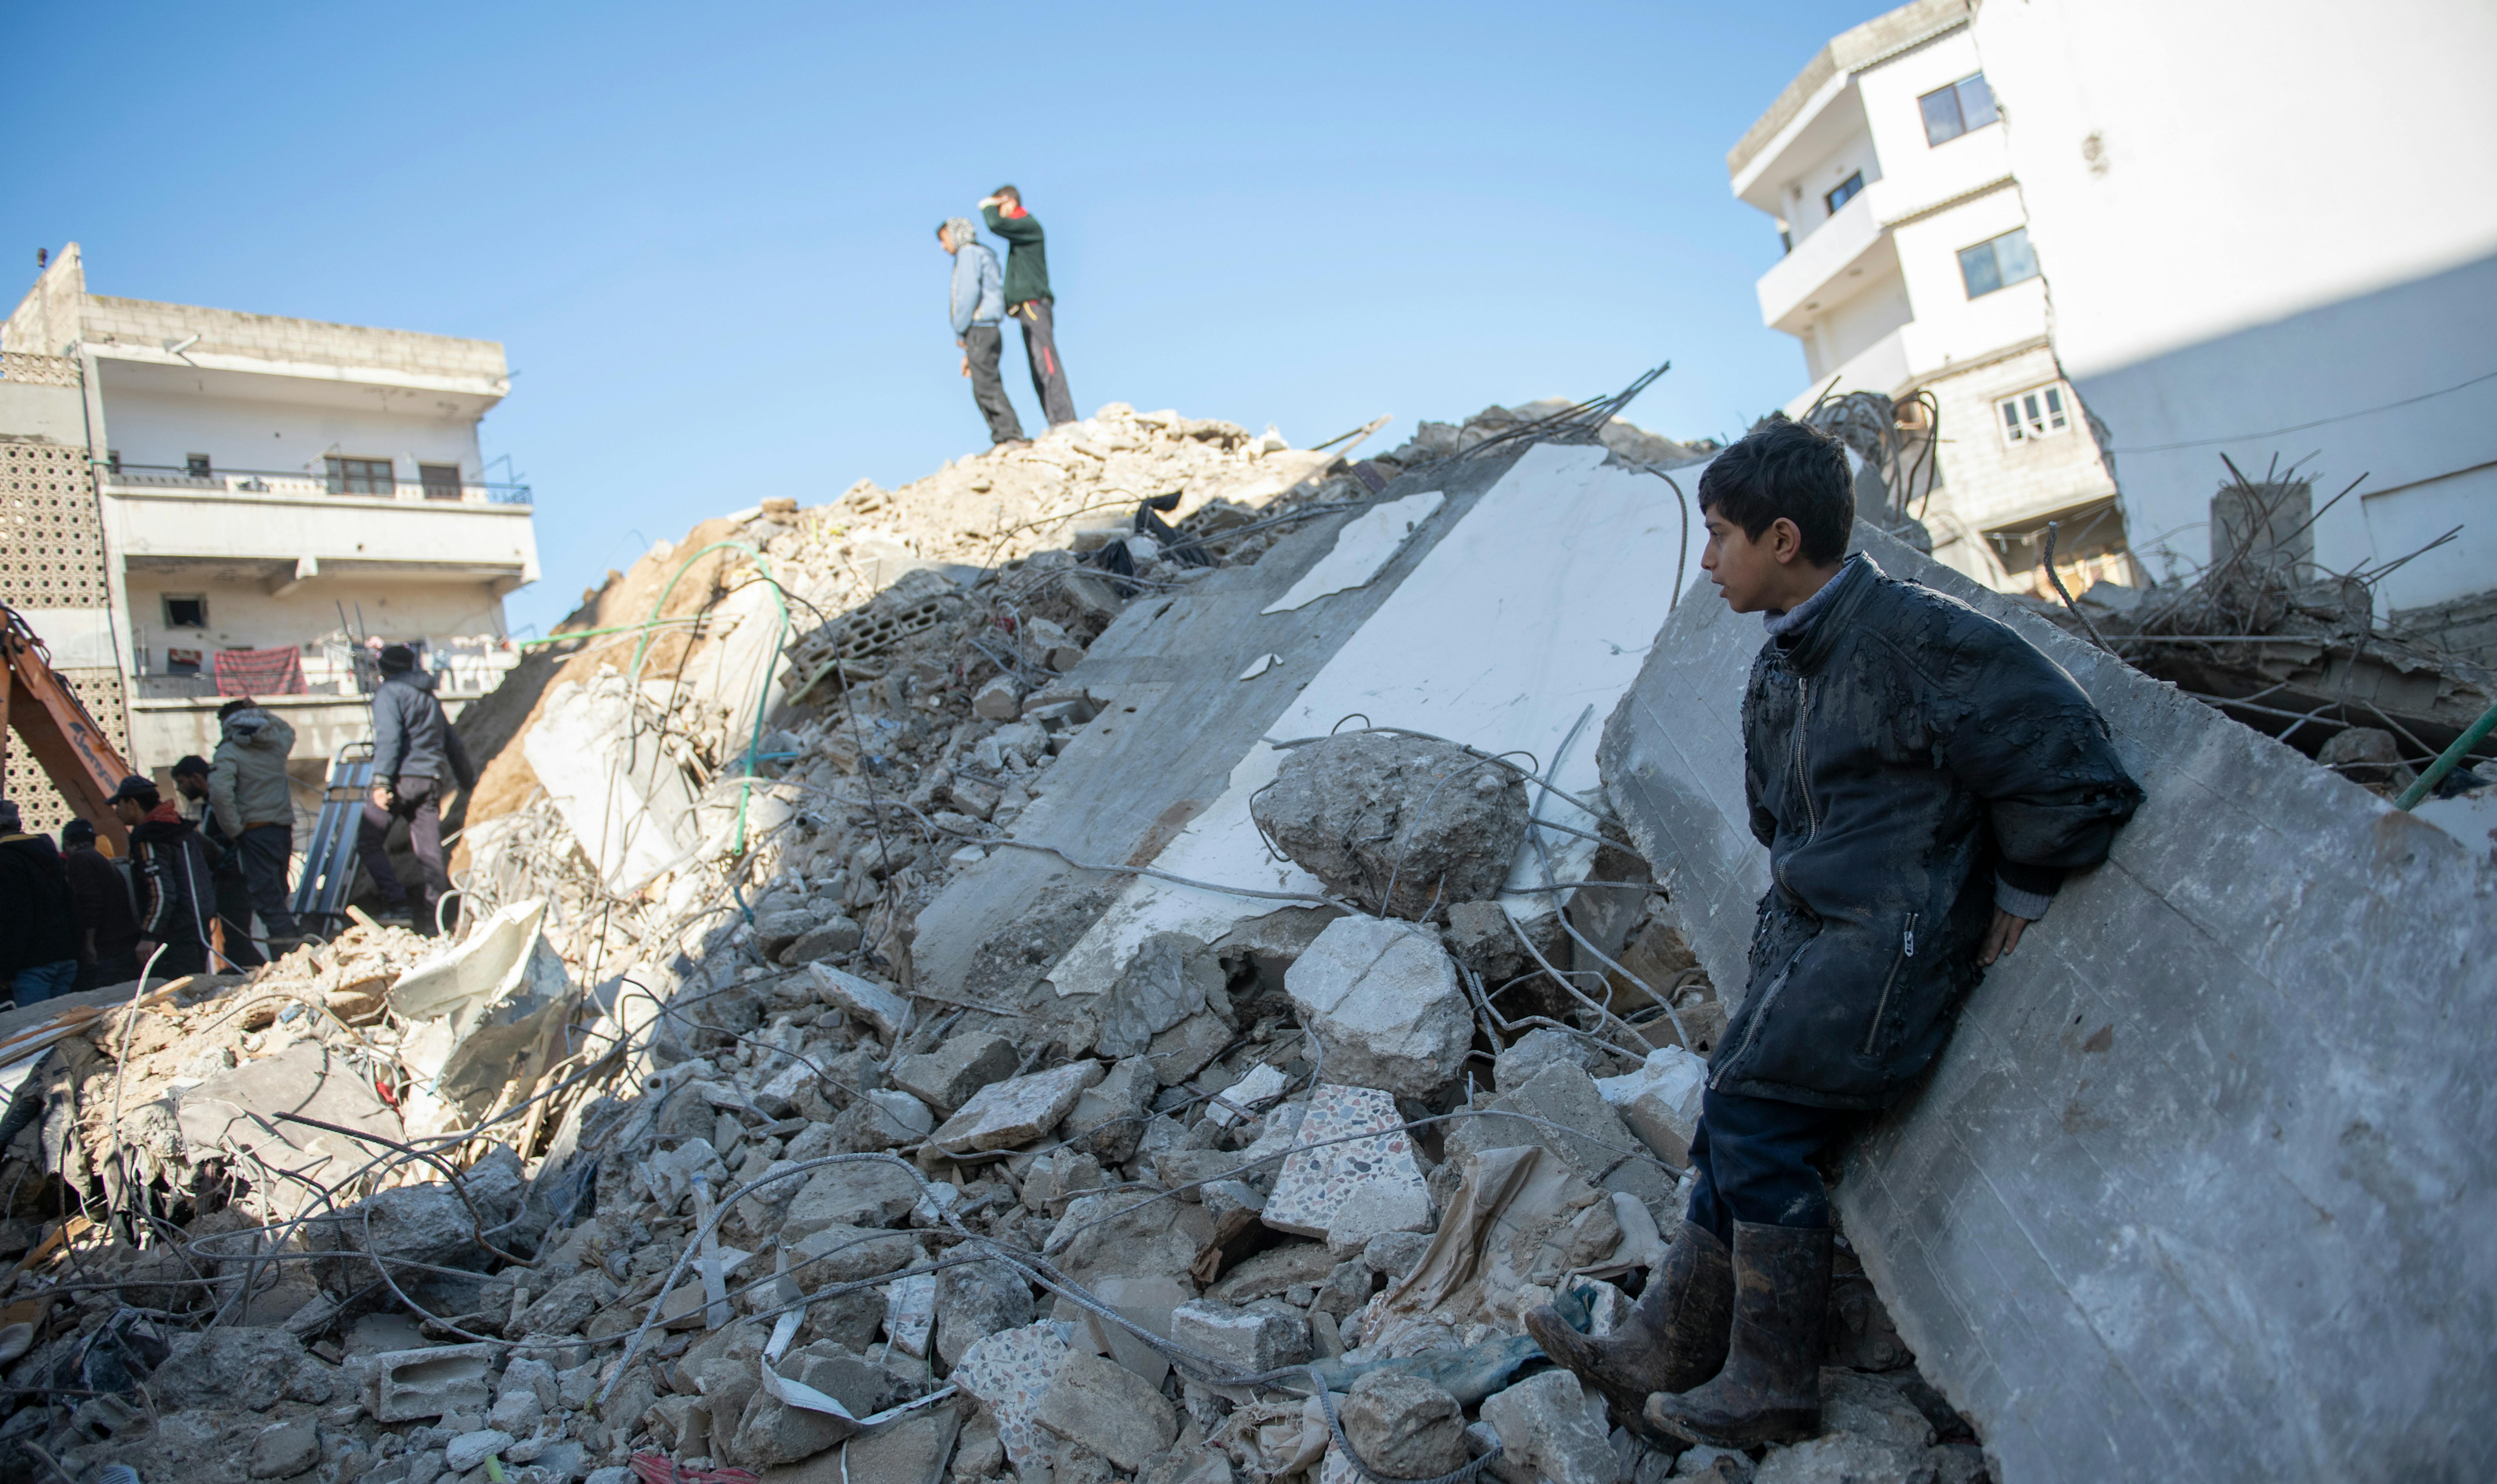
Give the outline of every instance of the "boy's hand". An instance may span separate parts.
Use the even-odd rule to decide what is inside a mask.
[[[2014,950],[2030,921],[1996,907],[1977,961],[1981,966],[1989,966]]]

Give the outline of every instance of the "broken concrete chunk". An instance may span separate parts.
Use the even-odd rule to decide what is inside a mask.
[[[802,1292],[810,1293],[825,1285],[862,1281],[910,1266],[924,1255],[917,1239],[897,1231],[838,1223],[825,1225],[798,1239],[787,1238],[790,1260],[789,1276]]]
[[[1150,1059],[1135,1057],[1116,1063],[1098,1084],[1083,1091],[1067,1119],[1067,1135],[1073,1148],[1092,1154],[1106,1166],[1122,1165],[1135,1156],[1147,1121],[1152,1100],[1160,1086]]]
[[[884,1331],[890,1344],[907,1355],[925,1359],[929,1354],[935,1314],[936,1274],[915,1274],[896,1279],[889,1287]]]
[[[891,1227],[905,1217],[919,1197],[918,1183],[906,1169],[878,1160],[831,1165],[816,1171],[789,1204],[778,1234],[782,1242],[793,1242],[838,1224],[858,1227]]]
[[[1242,1374],[1263,1373],[1309,1360],[1312,1348],[1308,1320],[1278,1301],[1264,1300],[1239,1309],[1217,1301],[1197,1300],[1177,1307],[1172,1313],[1172,1341],[1201,1350]]]
[[[1033,1308],[1029,1289],[1014,1271],[996,1262],[978,1262],[946,1269],[937,1274],[933,1333],[937,1354],[948,1366],[960,1366],[974,1345],[989,1337],[1032,1323]]]
[[[1071,1353],[1054,1322],[1043,1321],[996,1332],[967,1346],[952,1364],[950,1380],[982,1403],[993,1422],[1008,1462],[1027,1479],[1047,1460],[1055,1437],[1038,1427],[1033,1412],[1057,1369]],[[939,1351],[944,1351],[943,1321],[939,1320]]]
[[[1922,1450],[1910,1450],[1871,1437],[1837,1431],[1789,1446],[1770,1448],[1749,1476],[1752,1484],[1925,1484],[1934,1477],[1933,1466]],[[1720,1477],[1727,1476],[1720,1464]]]
[[[1021,1058],[1013,1043],[1005,1037],[989,1031],[965,1031],[950,1037],[932,1052],[900,1058],[890,1074],[895,1087],[908,1092],[941,1114],[951,1116],[983,1088],[1012,1075]]]
[[[1706,1060],[1676,1045],[1653,1051],[1638,1070],[1626,1076],[1596,1080],[1597,1090],[1651,1151],[1677,1166],[1688,1166],[1690,1145],[1696,1132],[1707,1077]]]
[[[1668,1204],[1675,1183],[1652,1160],[1638,1153],[1640,1146],[1584,1070],[1565,1062],[1552,1062],[1515,1091],[1501,1094],[1482,1105],[1488,1112],[1519,1112],[1542,1121],[1533,1123],[1491,1116],[1461,1121],[1452,1125],[1443,1145],[1450,1160],[1487,1150],[1536,1144],[1560,1156],[1570,1169],[1606,1191],[1628,1191],[1649,1205]]]
[[[1177,1411],[1154,1384],[1113,1360],[1079,1351],[1069,1354],[1058,1367],[1034,1407],[1034,1419],[1050,1432],[1092,1449],[1124,1471],[1133,1471],[1175,1439],[1178,1430]]]
[[[973,712],[980,717],[999,721],[1014,721],[1021,715],[1024,686],[1010,675],[999,674],[982,684],[974,694],[972,704]]]
[[[174,1336],[170,1352],[149,1378],[151,1400],[162,1409],[204,1406],[263,1412],[287,1396],[298,1369],[310,1359],[300,1341],[282,1330],[266,1328],[214,1328]],[[481,1382],[475,1405],[482,1411],[488,1399]]]
[[[1339,736],[1289,750],[1273,783],[1250,800],[1251,816],[1280,850],[1330,886],[1371,911],[1378,911],[1392,880],[1396,900],[1386,910],[1399,917],[1420,918],[1438,904],[1492,899],[1504,881],[1525,831],[1529,808],[1522,779],[1510,767],[1476,757],[1448,743],[1377,732]]]
[[[971,1152],[1015,1147],[1041,1138],[1069,1113],[1082,1092],[1103,1079],[1103,1063],[1090,1059],[991,1085],[972,1097],[932,1136],[932,1143],[954,1152]]]
[[[456,1474],[481,1467],[488,1458],[511,1448],[517,1439],[509,1433],[491,1429],[483,1429],[459,1435],[445,1444],[444,1460],[445,1468]]]
[[[1280,1295],[1294,1286],[1313,1286],[1327,1279],[1335,1261],[1320,1244],[1288,1241],[1256,1253],[1223,1276],[1206,1296],[1227,1304],[1238,1305]]]
[[[1497,1433],[1505,1451],[1491,1470],[1514,1484],[1616,1484],[1618,1463],[1609,1444],[1608,1429],[1602,1426],[1599,1397],[1593,1407],[1576,1375],[1563,1369],[1535,1375],[1487,1399],[1481,1405],[1482,1420]]]
[[[1217,1057],[1235,1034],[1234,1025],[1226,1012],[1208,1007],[1153,1037],[1145,1058],[1154,1066],[1156,1079],[1162,1087],[1176,1086],[1195,1075]]]
[[[1821,1373],[1823,1423],[1829,1430],[1862,1436],[1916,1454],[1933,1444],[1936,1433],[1930,1420],[1907,1395],[1899,1380],[1888,1376],[1825,1367]]]
[[[1367,917],[1346,917],[1330,924],[1286,973],[1286,988],[1323,1052],[1322,1075],[1331,1083],[1375,1088],[1416,1098],[1429,1096],[1457,1077],[1473,1031],[1471,1013],[1452,964],[1433,931]]]
[[[1593,1044],[1585,1039],[1552,1027],[1536,1027],[1499,1054],[1494,1066],[1494,1086],[1501,1093],[1516,1090],[1553,1061],[1565,1061],[1592,1074],[1598,1054]],[[1609,1093],[1606,1101],[1616,1101]]]
[[[1342,1259],[1359,1255],[1376,1236],[1390,1232],[1422,1233],[1432,1230],[1437,1216],[1426,1186],[1420,1180],[1372,1179],[1355,1185],[1337,1209],[1328,1225],[1326,1239],[1329,1251]]]
[[[907,1092],[895,1089],[869,1089],[843,1112],[837,1123],[840,1142],[861,1152],[900,1149],[921,1143],[934,1126],[935,1117],[925,1103]]]
[[[792,965],[808,963],[844,955],[856,950],[864,940],[861,925],[844,915],[834,913],[813,922],[774,955],[775,962]]]
[[[1105,1056],[1123,1058],[1147,1052],[1155,1036],[1211,1005],[1227,1016],[1229,1009],[1224,971],[1214,947],[1182,933],[1164,932],[1148,937],[1134,952],[1120,977],[1099,1002],[1103,1025],[1095,1046]]]
[[[1347,1243],[1355,1221],[1366,1227],[1353,1251],[1382,1231],[1428,1228],[1432,1215],[1427,1186],[1392,1096],[1374,1089],[1322,1084],[1313,1090],[1298,1129],[1296,1151],[1285,1159],[1263,1214],[1264,1224],[1299,1235],[1329,1238],[1339,1222],[1344,1222]],[[1371,1192],[1357,1207],[1352,1204],[1357,1193]]]
[[[253,1437],[247,1467],[249,1477],[256,1480],[288,1478],[305,1471],[319,1462],[322,1450],[319,1427],[311,1416],[278,1422],[263,1429]]]
[[[804,968],[820,1001],[872,1026],[880,1037],[889,1040],[901,1031],[908,1013],[908,1005],[900,995],[864,978],[821,963],[810,963]]]
[[[1269,1063],[1260,1063],[1232,1085],[1224,1089],[1206,1106],[1205,1117],[1220,1126],[1227,1127],[1262,1114],[1268,1105],[1285,1089],[1289,1082],[1280,1069]]]
[[[1373,1470],[1400,1479],[1428,1479],[1458,1468],[1468,1461],[1463,1411],[1452,1395],[1424,1378],[1405,1372],[1374,1371],[1355,1379],[1339,1410],[1339,1422],[1355,1452]]]

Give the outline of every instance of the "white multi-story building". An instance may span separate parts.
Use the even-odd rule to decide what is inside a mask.
[[[477,425],[510,389],[500,344],[88,294],[76,243],[52,261],[0,332],[0,455],[44,476],[17,492],[57,525],[64,555],[10,573],[8,601],[25,611],[96,710],[111,710],[92,681],[117,674],[132,762],[148,771],[213,748],[223,696],[243,687],[293,722],[300,768],[365,735],[373,650],[384,642],[417,646],[454,714],[511,666],[501,599],[539,574],[527,489],[489,479]]]
[[[1911,397],[1930,393],[1938,418],[1934,490],[1918,511],[1935,539],[1937,558],[1997,587],[2039,588],[2039,536],[2048,521],[2061,521],[2056,562],[2069,581],[2131,580],[2112,484],[2055,364],[2047,304],[1999,111],[1976,47],[1966,0],[1920,0],[1839,35],[1811,61],[1727,155],[1735,195],[1776,219],[1787,254],[1756,283],[1764,322],[1801,342],[1809,382],[1786,410],[1799,417],[1821,397],[1862,390],[1889,395],[1914,419]]]
[[[2479,0],[2399,0],[2363,17],[2309,0],[2174,6],[2133,0],[1915,0],[1833,39],[1727,156],[1736,195],[1778,220],[1789,252],[1757,282],[1764,322],[1801,341],[1809,377],[1790,413],[1832,392],[1932,393],[1940,408],[1940,485],[1924,514],[1941,559],[1998,587],[2039,589],[2039,531],[2062,521],[2057,564],[2076,590],[2095,578],[2188,581],[2210,557],[2211,500],[2233,463],[2253,479],[2293,468],[2317,573],[2372,575],[2379,610],[2497,634],[2497,196],[2458,185],[2497,174],[2497,96],[2481,74],[2497,48],[2497,10]],[[2458,526],[2460,537],[2411,561],[2402,560]]]

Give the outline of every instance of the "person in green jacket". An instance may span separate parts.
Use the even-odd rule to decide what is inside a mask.
[[[1018,188],[1008,183],[978,204],[988,228],[1011,245],[1002,282],[1007,313],[1020,322],[1033,383],[1048,424],[1054,426],[1078,420],[1064,371],[1054,341],[1054,300],[1048,277],[1044,230],[1025,209]]]

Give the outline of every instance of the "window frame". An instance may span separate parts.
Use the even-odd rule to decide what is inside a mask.
[[[1981,70],[1919,95],[1916,99],[1929,148],[1935,148],[2000,122],[2000,111]],[[1969,106],[1968,86],[1975,83],[1983,102],[1985,116],[1975,123],[1968,122]],[[1938,99],[1947,99],[1949,108],[1949,132],[1937,136],[1937,111],[1933,102]]]
[[[330,493],[333,495],[354,495],[366,497],[396,498],[395,459],[327,454],[325,458]],[[382,488],[372,488],[378,481]],[[377,475],[375,468],[386,472]]]
[[[2060,380],[2034,386],[1994,400],[1999,420],[1996,427],[2007,447],[2018,447],[2071,432],[2073,422],[2070,390]],[[2034,410],[2027,405],[2030,398],[2038,399]]]
[[[161,609],[166,628],[171,629],[205,631],[209,625],[208,599],[205,593],[160,593]],[[196,604],[198,609],[198,622],[186,622],[176,617],[174,604]]]
[[[439,463],[420,462],[418,466],[419,482],[423,497],[428,500],[457,501],[464,498],[461,466],[456,463]]]
[[[1831,190],[1822,194],[1822,201],[1829,216],[1833,217],[1856,197],[1862,194],[1866,187],[1862,170],[1857,169]]]
[[[1956,254],[1967,298],[1971,301],[2042,276],[2034,248],[2028,241],[2025,223],[1959,250]],[[2026,264],[2026,271],[2007,278],[2002,245],[2014,237],[2019,237],[2019,251]],[[1978,288],[1976,275],[1972,272],[1972,255],[1985,250],[1984,263],[1989,267],[1993,280],[1987,287]]]
[[[214,478],[213,462],[210,454],[186,453],[184,457],[185,478],[205,480]]]

